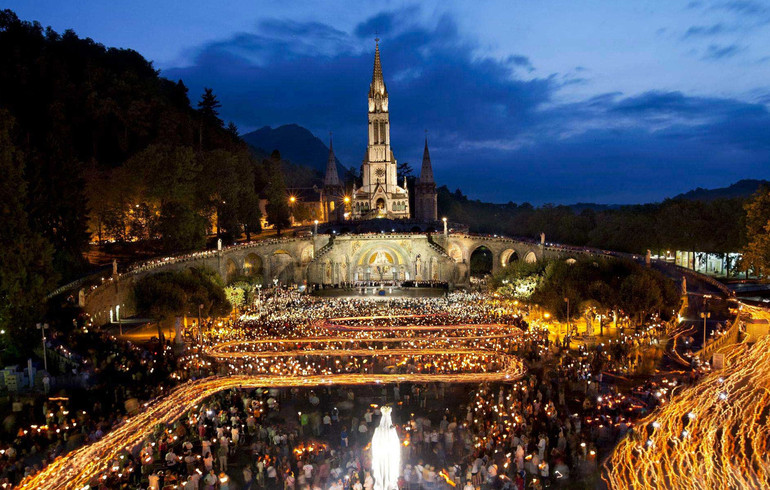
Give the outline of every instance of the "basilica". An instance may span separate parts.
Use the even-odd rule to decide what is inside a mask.
[[[401,220],[412,219],[428,222],[437,220],[437,194],[426,138],[420,175],[414,190],[414,211],[410,205],[410,193],[405,176],[400,186],[397,173],[397,162],[391,146],[388,94],[381,66],[379,44],[377,39],[375,50],[373,73],[368,95],[368,142],[361,168],[361,187],[354,185],[349,196],[338,176],[336,162],[331,143],[328,162],[321,195],[321,204],[324,221],[363,220],[382,218]]]

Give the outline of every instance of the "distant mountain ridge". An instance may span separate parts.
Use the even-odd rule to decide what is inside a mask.
[[[680,199],[709,201],[719,199],[746,198],[750,196],[758,190],[760,186],[770,184],[770,181],[754,179],[742,179],[727,187],[711,189],[704,189],[699,187],[693,190],[677,195],[672,199]]]
[[[309,167],[319,172],[322,177],[325,173],[328,160],[329,148],[323,141],[314,135],[307,129],[296,124],[288,124],[274,128],[267,126],[240,136],[246,143],[260,150],[265,154],[269,155],[272,151],[277,149],[280,153],[283,160],[288,160],[294,164]],[[335,156],[340,177],[344,176],[344,168]]]

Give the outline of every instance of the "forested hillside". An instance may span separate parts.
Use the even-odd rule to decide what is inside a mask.
[[[161,78],[150,62],[133,50],[109,48],[69,31],[60,34],[35,22],[20,21],[11,10],[0,11],[0,108],[6,110],[13,127],[7,126],[8,138],[23,163],[22,177],[27,188],[24,206],[31,231],[53,245],[53,263],[61,278],[75,277],[86,270],[83,255],[92,232],[96,238],[118,241],[155,240],[161,249],[180,250],[199,247],[213,220],[217,231],[239,236],[242,231],[259,231],[258,197],[268,183],[267,161],[257,160],[231,124],[226,128],[218,113],[219,103],[211,88],[191,99],[183,82]]]
[[[707,200],[670,199],[661,203],[623,206],[597,210],[587,207],[577,210],[570,206],[558,205],[544,205],[536,208],[529,204],[494,204],[470,200],[458,190],[453,193],[444,186],[438,189],[438,213],[452,220],[470,224],[471,231],[537,238],[541,232],[545,233],[548,241],[577,245],[584,245],[620,251],[644,253],[648,248],[656,252],[668,250],[683,250],[721,253],[739,251],[744,241],[745,198]]]

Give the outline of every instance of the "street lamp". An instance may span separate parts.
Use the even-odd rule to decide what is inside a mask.
[[[568,297],[564,297],[564,300],[567,304],[567,329],[568,335],[571,330],[570,329],[570,306],[569,299]]]
[[[42,339],[42,343],[44,356],[44,368],[47,372],[47,354],[46,341],[45,330],[49,328],[49,325],[46,323],[40,324],[42,323],[37,323],[36,326],[37,329],[41,330]]]
[[[706,345],[706,330],[707,318],[710,318],[711,314],[710,312],[701,312],[699,317],[703,318],[703,344],[702,349],[705,349]]]
[[[314,220],[314,236],[317,236],[317,233],[319,221],[317,220],[318,219]]]
[[[444,236],[447,237],[448,235],[448,222],[446,217],[444,217],[442,218],[444,230]]]
[[[199,304],[198,307],[198,320],[199,340],[199,345],[203,346],[202,345],[202,329],[201,316],[201,312],[204,306],[203,304]]]
[[[294,217],[294,203],[295,205],[297,199],[294,195],[290,195],[289,200],[290,214],[290,218],[291,226],[295,226]]]

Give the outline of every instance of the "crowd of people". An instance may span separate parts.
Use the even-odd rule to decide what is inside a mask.
[[[151,488],[220,489],[263,488],[291,490],[373,490],[370,441],[381,405],[390,404],[402,444],[402,488],[429,490],[460,485],[464,490],[537,487],[594,477],[601,459],[633,425],[636,418],[664,401],[674,386],[672,380],[650,380],[632,387],[614,382],[636,347],[656,343],[654,329],[600,346],[572,348],[549,335],[549,330],[527,323],[527,307],[480,293],[452,293],[440,298],[395,298],[384,302],[345,297],[323,299],[280,288],[267,292],[261,291],[251,309],[238,319],[208,319],[202,330],[203,343],[198,350],[199,325],[190,325],[185,334],[192,347],[179,355],[163,340],[139,347],[96,333],[71,346],[90,377],[88,399],[97,402],[86,411],[77,406],[79,402],[65,399],[35,404],[30,417],[13,420],[14,432],[0,447],[1,484],[14,484],[68,450],[101,437],[142,402],[154,398],[179,381],[239,370],[238,362],[219,362],[205,353],[222,342],[280,339],[287,344],[264,343],[257,349],[302,350],[306,338],[332,338],[322,349],[386,349],[393,337],[417,349],[446,349],[446,354],[426,356],[418,353],[394,357],[383,355],[375,362],[351,355],[338,365],[332,355],[293,356],[289,371],[271,370],[274,358],[264,357],[265,373],[302,375],[313,362],[313,372],[455,373],[494,370],[493,359],[480,357],[478,366],[458,366],[451,350],[459,345],[517,356],[527,362],[528,377],[514,382],[478,385],[405,383],[354,388],[327,386],[321,388],[234,390],[221,393],[190,409],[186,417],[171,426],[158,427],[153,438],[121,455],[93,488]]]
[[[138,408],[139,400],[147,400],[162,395],[163,390],[177,383],[185,374],[178,366],[169,344],[158,341],[142,346],[119,340],[107,333],[89,327],[88,318],[82,318],[74,330],[67,335],[68,371],[56,378],[63,384],[54,386],[50,393],[37,396],[17,396],[12,405],[12,412],[3,419],[4,432],[0,442],[0,487],[4,488],[17,483],[24,477],[35,472],[59,456],[75,448],[99,439]],[[52,345],[59,345],[62,334],[56,334],[52,339]]]

